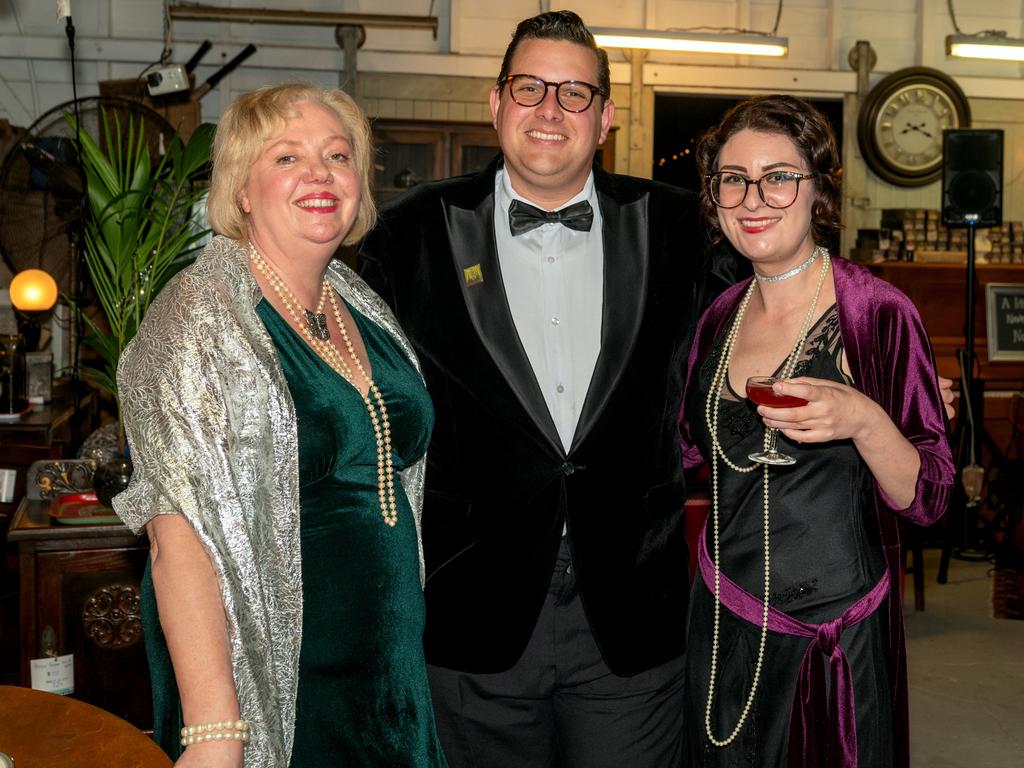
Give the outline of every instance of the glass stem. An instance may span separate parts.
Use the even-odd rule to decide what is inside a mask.
[[[768,438],[767,453],[772,454],[777,454],[777,428],[770,428]]]

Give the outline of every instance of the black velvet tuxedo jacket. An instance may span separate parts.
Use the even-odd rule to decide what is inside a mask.
[[[361,248],[364,278],[390,303],[420,358],[437,417],[428,455],[423,525],[426,566],[426,654],[431,664],[480,674],[510,669],[524,650],[544,600],[566,523],[578,586],[594,637],[609,668],[618,675],[634,675],[683,653],[688,591],[688,556],[682,517],[684,491],[677,428],[682,376],[706,277],[695,196],[683,189],[594,170],[604,234],[604,287],[601,349],[570,451],[566,454],[514,325],[504,291],[494,236],[494,180],[500,157],[483,173],[421,185],[382,209],[381,223]]]

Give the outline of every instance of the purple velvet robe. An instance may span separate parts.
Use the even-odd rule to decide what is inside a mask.
[[[939,391],[931,345],[916,308],[900,290],[873,275],[865,267],[840,258],[831,259],[841,338],[856,388],[882,406],[904,436],[917,448],[921,463],[914,500],[908,508],[899,510],[876,483],[875,488],[876,510],[882,545],[890,576],[889,615],[890,676],[894,730],[894,767],[909,768],[909,720],[906,661],[900,583],[901,558],[897,514],[918,525],[931,525],[945,513],[954,481],[954,470],[943,403]],[[691,350],[680,422],[681,448],[685,468],[698,466],[706,461],[693,440],[684,407],[696,389],[700,367],[717,337],[723,334],[749,283],[748,279],[725,290],[701,318]]]

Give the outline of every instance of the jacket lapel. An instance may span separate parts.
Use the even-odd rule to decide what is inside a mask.
[[[572,450],[579,446],[596,423],[623,373],[631,356],[644,313],[644,305],[649,275],[647,209],[647,195],[625,197],[621,195],[613,177],[595,166],[595,180],[603,223],[604,267],[601,349],[574,436]]]
[[[564,450],[531,365],[516,330],[507,301],[499,264],[494,229],[494,183],[500,157],[477,177],[465,199],[447,199],[443,201],[447,229],[457,277],[468,312],[477,334],[503,376],[538,429],[561,455]]]

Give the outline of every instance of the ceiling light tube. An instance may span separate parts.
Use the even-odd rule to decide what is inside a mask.
[[[1024,40],[1000,36],[990,36],[955,34],[946,36],[946,51],[948,56],[1013,61],[1024,61]]]
[[[669,31],[656,31],[620,28],[590,28],[598,45],[604,47],[641,49],[699,53],[714,53],[738,55],[754,55],[780,57],[788,54],[788,38],[771,36],[757,33],[737,33],[703,34]]]

